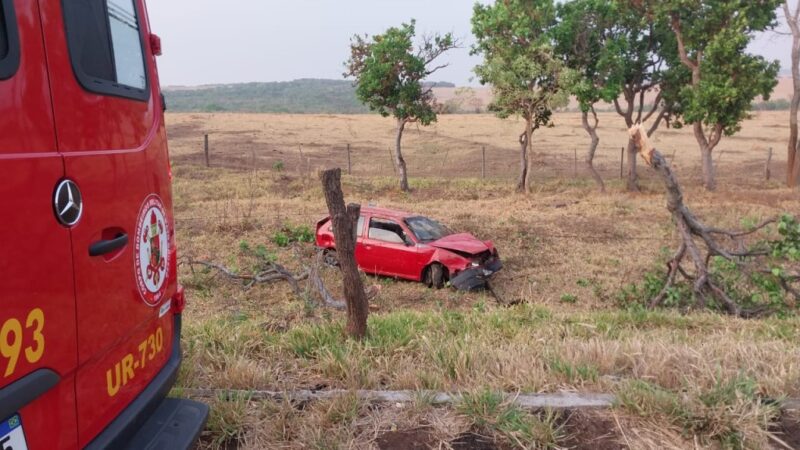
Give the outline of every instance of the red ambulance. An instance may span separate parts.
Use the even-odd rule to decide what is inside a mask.
[[[192,401],[166,398],[176,378],[181,361],[180,336],[183,293],[177,282],[175,233],[164,112],[155,57],[160,53],[160,40],[151,32],[144,0],[0,0],[0,450],[99,448],[188,448],[196,441],[208,415],[208,407]]]

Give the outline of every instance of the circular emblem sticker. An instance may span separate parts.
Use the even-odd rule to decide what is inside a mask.
[[[137,221],[134,257],[136,281],[138,289],[145,303],[151,306],[156,306],[162,299],[168,274],[168,264],[166,260],[169,253],[169,243],[165,209],[159,197],[154,194],[146,198],[139,212]]]

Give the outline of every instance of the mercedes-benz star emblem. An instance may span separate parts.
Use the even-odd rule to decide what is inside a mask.
[[[59,222],[66,226],[73,226],[79,221],[82,214],[83,203],[81,194],[76,184],[70,180],[63,180],[57,186],[55,191],[54,210],[56,216]]]

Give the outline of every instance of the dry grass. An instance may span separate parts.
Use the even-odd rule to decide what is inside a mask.
[[[506,309],[485,295],[429,290],[419,284],[369,277],[366,283],[380,286],[369,339],[362,343],[347,342],[341,335],[341,314],[294,296],[285,284],[261,285],[249,290],[206,271],[180,268],[188,296],[185,336],[186,360],[179,384],[186,388],[289,389],[324,387],[384,389],[434,389],[481,393],[501,391],[608,391],[620,394],[621,402],[614,412],[582,419],[610,433],[614,442],[636,448],[730,447],[765,448],[776,445],[766,432],[776,410],[760,399],[800,395],[800,320],[795,317],[745,321],[707,313],[650,312],[619,308],[617,294],[622,288],[643,278],[675,241],[661,193],[646,173],[642,194],[627,194],[613,177],[625,136],[621,127],[605,125],[600,163],[611,186],[607,195],[596,194],[588,179],[573,177],[573,148],[585,145],[576,115],[558,115],[558,127],[544,131],[535,145],[540,153],[539,187],[532,195],[515,195],[509,182],[516,170],[514,139],[519,124],[481,116],[444,116],[435,128],[409,133],[407,144],[413,194],[397,193],[386,151],[393,135],[390,121],[371,116],[168,115],[179,245],[182,256],[212,260],[245,271],[254,263],[252,248],[296,271],[312,252],[308,243],[278,248],[271,237],[284,227],[312,226],[325,212],[315,168],[343,163],[342,143],[352,142],[355,175],[344,179],[347,199],[426,213],[458,229],[494,240],[506,264],[496,283],[505,298],[523,303]],[[423,400],[409,408],[379,407],[344,398],[335,401],[298,405],[218,399],[204,442],[210,447],[285,448],[375,448],[385,433],[419,429],[431,445],[446,445],[468,430],[487,433],[498,447],[570,446],[569,437],[592,426],[571,427],[567,416],[557,419],[511,414],[513,427],[500,420],[509,410],[499,407],[478,427],[474,414],[431,407]],[[698,151],[688,130],[663,130],[656,143],[667,156],[674,152],[678,174],[687,186],[687,202],[710,224],[735,226],[783,211],[800,212],[799,195],[763,179],[764,151],[770,145],[776,150],[774,177],[782,178],[783,113],[766,113],[746,125],[741,137],[723,139],[719,192],[711,194],[698,190]],[[201,166],[202,130],[212,132],[212,169]],[[480,145],[487,145],[491,180],[465,178],[480,173]],[[323,270],[323,277],[335,293],[339,288],[336,271]],[[304,144],[302,164],[297,145]]]

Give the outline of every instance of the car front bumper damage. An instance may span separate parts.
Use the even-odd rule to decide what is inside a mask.
[[[497,258],[493,258],[482,265],[466,269],[460,272],[450,279],[450,284],[458,290],[467,291],[472,291],[486,288],[490,277],[503,268],[501,260]]]

